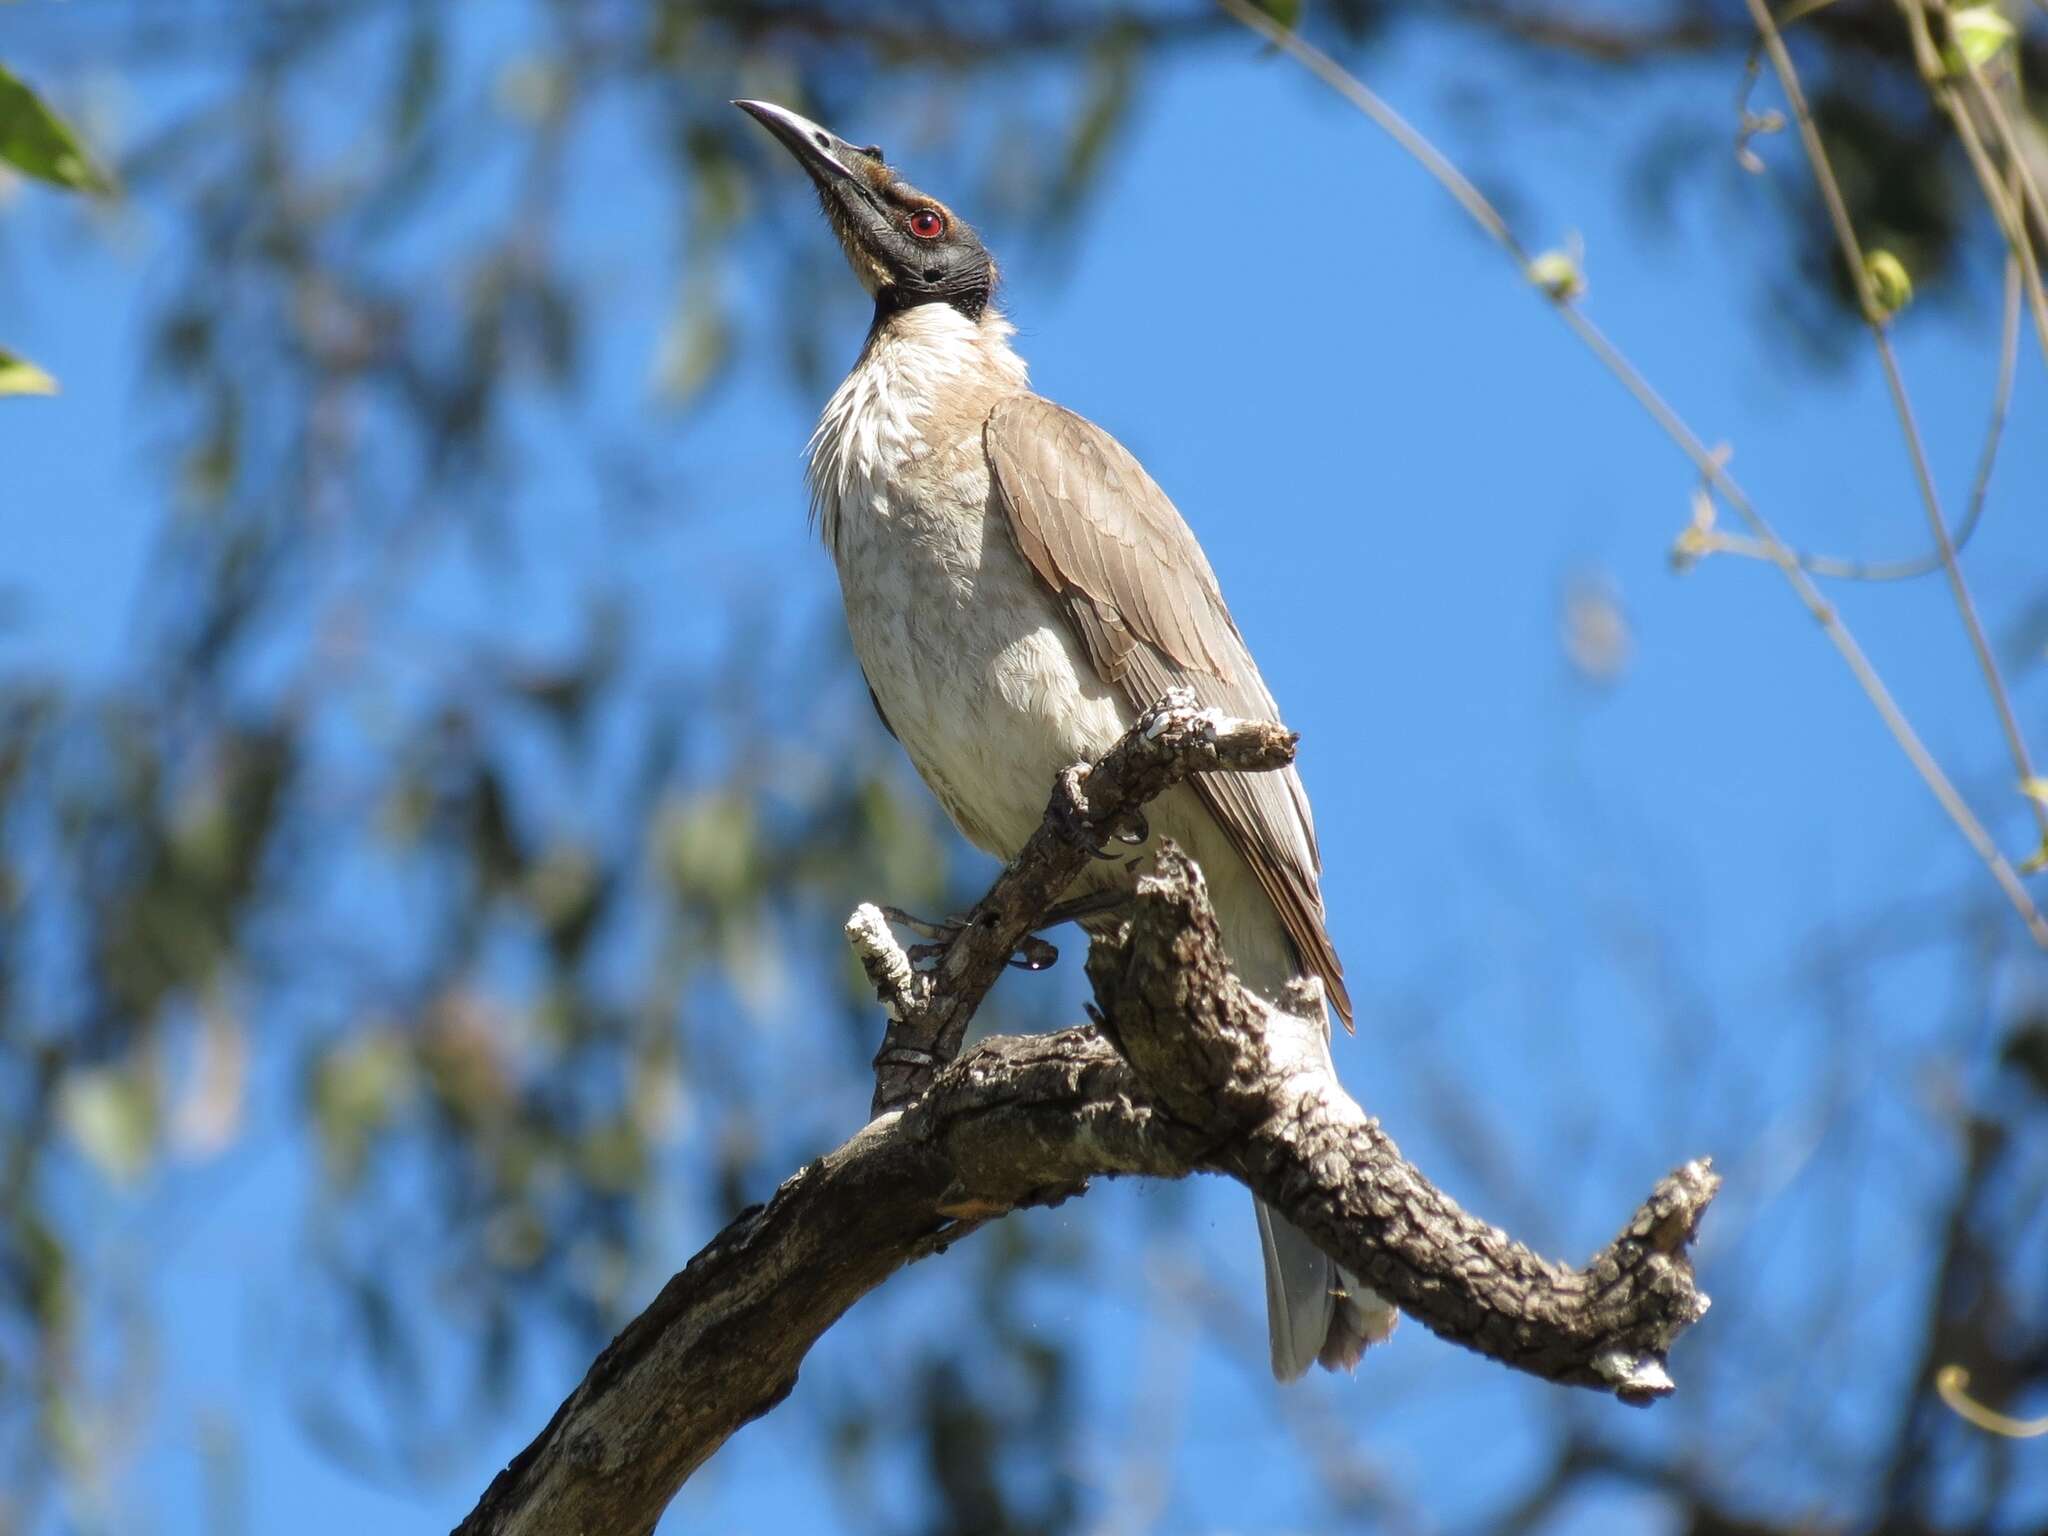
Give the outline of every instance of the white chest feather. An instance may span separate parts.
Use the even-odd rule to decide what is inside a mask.
[[[928,784],[967,837],[1000,857],[1013,854],[1039,820],[1055,772],[1103,749],[1123,728],[1127,711],[1091,666],[1045,588],[1015,549],[1002,513],[992,507],[982,425],[995,401],[1026,388],[1024,367],[1006,343],[1011,329],[993,314],[976,324],[942,304],[907,311],[877,336],[826,407],[812,440],[810,475],[817,518],[837,565],[853,646],[884,715]]]

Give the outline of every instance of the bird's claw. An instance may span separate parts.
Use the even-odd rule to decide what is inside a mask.
[[[1113,863],[1126,857],[1124,849],[1143,846],[1151,838],[1149,823],[1141,810],[1133,809],[1106,830],[1108,841],[1093,849],[1093,858]]]
[[[1149,823],[1141,808],[1132,808],[1106,829],[1099,828],[1088,819],[1085,796],[1078,782],[1069,784],[1069,794],[1056,800],[1054,810],[1063,834],[1074,845],[1088,849],[1094,859],[1114,862],[1125,857],[1123,848],[1142,846],[1151,838]]]
[[[1099,853],[1100,836],[1088,818],[1085,785],[1086,768],[1077,764],[1063,771],[1060,777],[1060,793],[1055,795],[1049,814],[1063,837],[1071,845]]]
[[[886,906],[881,909],[886,921],[922,936],[927,942],[908,946],[904,953],[913,967],[922,970],[934,968],[969,925],[968,919],[956,917],[936,921],[922,918],[898,908]],[[1027,935],[1006,962],[1010,967],[1035,972],[1050,968],[1058,960],[1058,949],[1051,943],[1034,935]]]
[[[942,949],[967,926],[964,918],[955,917],[939,920],[925,919],[894,906],[884,906],[880,909],[885,920],[892,925],[906,929],[928,940],[936,941]],[[919,945],[908,951],[915,960],[917,951],[931,946]]]
[[[1048,969],[1057,962],[1059,951],[1053,944],[1035,935],[1027,935],[1006,963],[1013,968],[1034,972]]]

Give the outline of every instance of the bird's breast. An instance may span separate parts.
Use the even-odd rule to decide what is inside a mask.
[[[1054,777],[1061,768],[1104,751],[1127,724],[1128,710],[1096,673],[1050,593],[1015,548],[1003,513],[991,505],[990,478],[977,415],[940,427],[929,417],[896,431],[888,424],[852,424],[856,442],[896,446],[869,455],[853,472],[820,478],[820,512],[837,566],[852,644],[884,715],[921,774],[965,836],[999,857],[1013,856],[1040,819]]]

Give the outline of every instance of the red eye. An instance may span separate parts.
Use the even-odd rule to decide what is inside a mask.
[[[932,208],[922,208],[911,214],[908,224],[911,234],[923,240],[934,240],[944,232],[945,222],[941,214]]]

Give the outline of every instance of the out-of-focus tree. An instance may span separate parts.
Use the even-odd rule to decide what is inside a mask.
[[[679,412],[714,401],[735,355],[772,349],[814,391],[860,319],[803,207],[756,191],[766,154],[726,98],[767,95],[849,124],[915,82],[931,174],[997,229],[1055,246],[1094,194],[1149,72],[1172,51],[1243,44],[1236,26],[1208,4],[527,0],[483,28],[473,7],[294,0],[290,4],[9,6],[4,47],[90,130],[89,74],[117,78],[130,103],[110,217],[156,220],[169,253],[152,279],[139,373],[160,488],[146,599],[111,677],[15,670],[0,681],[0,1530],[30,1529],[54,1483],[89,1489],[117,1460],[125,1357],[94,1342],[149,1322],[91,1262],[72,1194],[93,1180],[206,1200],[205,1161],[282,1103],[317,1153],[288,1374],[309,1433],[377,1476],[425,1476],[463,1455],[541,1337],[592,1346],[639,1300],[634,1279],[662,1259],[660,1207],[731,1213],[848,1129],[875,1023],[836,937],[855,899],[945,904],[949,840],[872,730],[827,615],[795,646],[765,630],[743,594],[692,593],[704,641],[679,657],[655,633],[666,616],[592,589],[578,635],[537,642],[488,610],[468,625],[423,618],[435,594],[484,588],[522,559],[515,507],[537,419],[627,541],[646,517],[690,504],[692,459],[593,417],[580,393],[603,276],[561,238],[581,151],[618,143],[665,221],[644,232],[676,295],[647,362]],[[1653,1432],[1622,1437],[1564,1414],[1550,1476],[1499,1529],[1527,1529],[1603,1481],[1653,1487],[1698,1531],[1796,1529],[1811,1509],[1868,1529],[2021,1531],[2040,1511],[2040,1480],[1929,1399],[1936,1371],[1960,1363],[1985,1401],[2016,1402],[2048,1382],[2043,1286],[2048,1138],[2042,1013],[1987,992],[2012,942],[1993,913],[1879,926],[1814,975],[1816,1024],[1848,1040],[1885,1024],[1852,984],[1902,943],[1942,943],[1957,963],[1955,1040],[1928,1076],[1956,1135],[1913,1151],[1913,1239],[1939,1245],[1939,1278],[1913,1379],[1878,1382],[1884,1423],[1839,1414],[1782,1373],[1784,1299],[1751,1309],[1725,1294],[1724,1365]],[[1027,1325],[1014,1302],[1026,1278],[1077,1265],[1087,1240],[1070,1229],[1013,1222],[956,1256],[986,1327],[901,1362],[891,1380],[825,1382],[812,1396],[852,1526],[909,1528],[871,1480],[885,1453],[913,1448],[930,1482],[923,1528],[960,1533],[1070,1530],[1090,1434],[1071,1348]],[[1910,271],[1920,303],[1997,280],[1998,241],[1893,0],[1801,5],[1793,35],[1855,227]],[[1739,77],[1757,33],[1742,1],[1321,0],[1301,24],[1356,60],[1405,28],[1454,28],[1527,61],[1526,112],[1590,77],[1614,87],[1711,58]],[[1798,1311],[1850,1349],[1886,1267],[1883,1231],[1843,1232],[1871,1126],[1816,1083],[1829,1115],[1785,1180],[1840,1265]],[[1814,199],[1789,197],[1756,270],[1820,356],[1846,350],[1858,299]],[[0,72],[0,160],[82,186],[101,180],[76,142]],[[1731,114],[1615,149],[1653,220],[1719,134],[1722,160],[1743,129]],[[1408,1519],[1369,1474],[1329,1454],[1331,1508],[1341,1516]],[[765,1033],[796,980],[841,999],[839,1033]],[[1812,1426],[1794,1447],[1741,1429],[1765,1390]],[[2028,83],[2048,75],[2048,27],[2014,35],[2002,62]],[[746,306],[741,267],[792,298],[767,317]],[[0,353],[0,394],[41,376]],[[1781,1218],[1727,1241],[1782,1242]],[[0,464],[0,580],[10,496]],[[717,1155],[680,1165],[681,1137]]]
[[[0,164],[18,175],[77,192],[104,193],[111,189],[103,174],[95,168],[69,126],[48,108],[35,91],[0,65]],[[50,394],[56,389],[56,380],[29,360],[0,347],[0,395]]]

